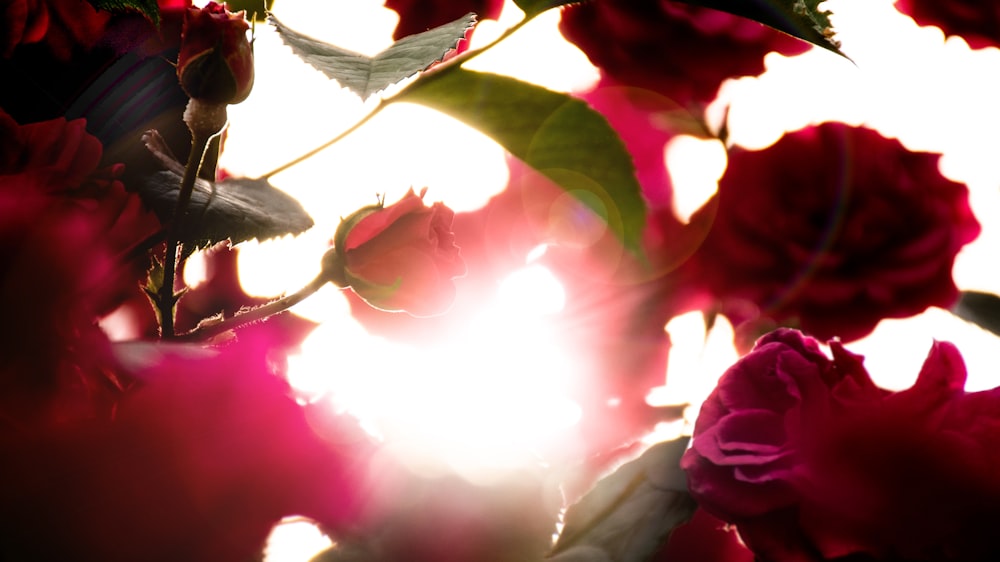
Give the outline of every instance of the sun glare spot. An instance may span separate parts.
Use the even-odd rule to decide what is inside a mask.
[[[539,463],[540,448],[581,419],[581,408],[567,396],[576,366],[572,350],[566,349],[545,318],[563,307],[565,290],[550,271],[540,265],[530,265],[507,276],[493,301],[485,303],[480,315],[456,339],[433,346],[405,345],[373,337],[352,321],[326,321],[303,343],[301,354],[290,359],[289,380],[296,389],[309,396],[328,392],[336,406],[375,426],[389,448],[405,464],[421,474],[449,469],[474,482],[486,483],[510,470]]]
[[[675,214],[684,222],[709,199],[716,193],[719,180],[725,170],[727,162],[726,151],[723,145],[716,140],[706,140],[687,135],[680,135],[671,140],[664,150],[664,155],[673,186]]]

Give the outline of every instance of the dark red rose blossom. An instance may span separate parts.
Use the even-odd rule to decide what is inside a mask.
[[[224,4],[210,2],[203,8],[188,8],[182,30],[180,51],[177,62],[177,74],[182,86],[191,98],[213,104],[235,104],[244,101],[250,94],[254,80],[253,50],[246,33],[250,28],[243,12],[229,13]]]
[[[941,28],[946,35],[960,35],[974,50],[992,46],[1000,46],[1000,4],[993,1],[969,0],[952,0],[945,2],[930,0],[896,0],[895,5],[902,12],[912,17],[919,25],[926,26],[930,25]]]
[[[667,543],[652,557],[651,562],[754,562],[753,552],[740,543],[736,532],[724,522],[710,515],[702,509],[697,509],[689,521],[675,528],[671,533]]]
[[[324,270],[338,286],[348,287],[372,306],[389,311],[404,311],[416,316],[432,316],[447,312],[455,297],[454,278],[466,274],[466,267],[452,231],[453,211],[440,202],[428,206],[422,201],[426,188],[418,195],[411,190],[399,201],[390,205],[376,205],[363,208],[344,219],[335,234],[334,246],[324,258]]]
[[[110,17],[110,13],[98,10],[85,0],[1,0],[0,6],[0,56],[10,57],[19,45],[44,42],[56,58],[67,61],[72,55],[75,48],[88,49],[97,43]]]
[[[914,562],[977,561],[995,560],[1000,553],[993,530],[1000,521],[1000,487],[995,477],[1000,431],[994,415],[1000,405],[998,389],[972,393],[963,391],[966,374],[961,355],[951,343],[935,342],[913,387],[896,393],[875,388],[858,358],[832,341],[833,361],[821,354],[816,341],[786,329],[762,337],[755,349],[725,373],[699,415],[691,448],[682,459],[692,493],[706,511],[736,526],[744,541],[760,559],[777,562],[843,560]]]
[[[503,7],[503,0],[435,0],[431,1],[403,0],[386,0],[385,6],[397,12],[400,19],[393,33],[393,38],[397,40],[406,36],[426,31],[458,19],[471,11],[475,13],[479,22],[485,19],[497,19]],[[459,48],[465,48],[461,44]]]
[[[724,79],[762,73],[764,55],[774,50],[788,56],[804,52],[809,45],[753,21],[719,11],[666,0],[597,0],[568,6],[563,12],[560,27],[565,37],[582,49],[603,74],[623,85],[647,89],[669,98],[685,108],[712,101]]]
[[[958,296],[951,272],[956,253],[977,236],[981,228],[970,210],[966,186],[943,178],[937,167],[938,155],[908,151],[896,140],[884,138],[873,130],[836,123],[827,123],[786,135],[774,145],[762,151],[732,151],[717,195],[692,217],[692,223],[711,223],[711,230],[690,264],[697,269],[696,282],[704,285],[735,324],[774,322],[795,325],[818,337],[852,340],[868,334],[881,319],[907,317],[933,306],[949,307]]]
[[[5,416],[18,419],[39,406],[35,398],[45,403],[78,396],[86,403],[88,394],[101,391],[96,367],[107,341],[94,325],[99,315],[109,312],[130,293],[138,292],[138,281],[148,264],[128,257],[135,246],[158,230],[160,224],[116,178],[121,166],[98,170],[102,145],[84,130],[84,121],[55,120],[21,126],[0,112],[0,303],[12,322],[0,344],[5,363],[0,372]]]

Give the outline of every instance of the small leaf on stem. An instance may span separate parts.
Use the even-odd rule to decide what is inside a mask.
[[[645,223],[646,207],[636,175],[632,158],[618,135],[603,116],[579,99],[508,77],[451,67],[444,71],[415,82],[392,100],[418,103],[445,113],[479,130],[492,138],[512,154],[546,176],[601,217],[630,251],[638,252]]]
[[[187,252],[228,239],[234,244],[255,239],[261,240],[304,232],[313,226],[313,221],[298,201],[272,185],[265,179],[235,178],[218,182],[196,181],[188,209],[188,216],[180,236]],[[147,205],[164,221],[170,221],[179,193],[180,176],[172,171],[161,171],[151,176],[139,190],[139,194]]]
[[[96,9],[103,10],[113,13],[120,13],[127,12],[138,13],[142,15],[155,25],[159,25],[160,18],[159,7],[157,0],[88,0],[91,5]]]
[[[685,475],[679,466],[679,460],[687,446],[688,438],[681,438],[673,441],[656,444],[645,451],[640,457],[621,466],[615,472],[603,479],[585,496],[567,510],[564,518],[565,526],[547,559],[560,562],[613,561],[644,561],[662,545],[673,529],[690,518],[697,505],[687,492]]]
[[[475,26],[475,14],[470,13],[457,20],[422,33],[404,37],[376,55],[371,57],[311,38],[287,27],[272,14],[268,17],[286,44],[290,46],[295,54],[326,75],[365,99],[389,86],[426,69],[436,62],[440,62],[449,51],[453,50],[464,37],[467,31]]]

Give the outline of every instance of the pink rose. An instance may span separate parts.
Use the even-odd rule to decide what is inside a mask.
[[[805,428],[826,423],[826,419],[839,403],[877,395],[877,390],[862,367],[860,358],[845,351],[835,341],[833,361],[822,353],[816,340],[789,329],[780,329],[761,338],[753,351],[727,370],[702,407],[696,423],[691,447],[682,458],[681,465],[688,474],[690,490],[703,509],[730,523],[770,513],[794,505],[799,497],[794,485],[794,476],[802,461],[799,451]]]
[[[873,130],[836,123],[827,123],[788,134],[763,151],[733,151],[716,195],[690,220],[711,230],[687,267],[696,269],[694,284],[703,286],[733,323],[794,325],[817,337],[851,340],[867,335],[882,319],[912,316],[931,306],[949,307],[959,295],[951,275],[955,256],[963,246],[977,237],[981,228],[970,210],[966,186],[944,178],[937,169],[938,155],[908,151],[896,140],[884,138]]]
[[[776,562],[839,560],[889,560],[899,562],[995,560],[1000,553],[993,530],[1000,521],[1000,485],[994,475],[1000,458],[1000,425],[994,417],[1000,406],[1000,389],[974,393],[964,392],[965,370],[960,354],[950,343],[938,342],[933,346],[913,387],[897,393],[875,388],[859,358],[832,341],[833,361],[820,353],[817,342],[785,328],[762,337],[755,349],[725,373],[697,419],[691,448],[682,459],[691,492],[704,510],[736,526],[743,540],[761,560]]]
[[[681,107],[691,107],[711,102],[724,79],[762,73],[764,55],[774,50],[789,55],[805,52],[810,45],[750,20],[715,10],[667,0],[598,0],[571,5],[563,10],[560,28],[565,37],[583,50],[593,64],[601,69],[603,75],[623,85],[647,89],[672,99]]]
[[[191,98],[214,104],[234,104],[242,102],[249,96],[254,82],[253,48],[245,35],[250,26],[245,19],[245,12],[229,13],[224,4],[210,2],[203,8],[189,8],[185,16],[177,65],[177,72],[181,85]]]
[[[380,204],[363,208],[343,220],[334,236],[334,247],[323,257],[324,269],[334,283],[342,287],[349,287],[372,306],[389,311],[404,311],[416,316],[433,316],[446,312],[455,297],[454,279],[467,273],[452,231],[453,211],[438,201],[428,208],[422,201],[426,188],[417,196],[411,188],[399,202],[387,206]]]
[[[991,46],[1000,46],[1000,4],[993,1],[971,0],[953,0],[946,2],[931,0],[896,0],[895,5],[902,12],[912,17],[919,25],[940,27],[946,35],[959,35],[974,49],[980,49]]]

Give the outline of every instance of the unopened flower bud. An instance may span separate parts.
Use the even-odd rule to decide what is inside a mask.
[[[185,15],[177,67],[178,76],[182,87],[191,98],[209,104],[239,104],[248,97],[254,82],[253,48],[245,35],[250,26],[245,19],[245,12],[229,13],[224,4],[210,3],[203,8],[189,8]]]
[[[323,258],[324,273],[330,281],[342,287],[349,287],[359,296],[374,307],[389,311],[404,311],[415,316],[432,316],[446,312],[455,297],[454,279],[465,274],[466,266],[451,230],[454,212],[442,203],[435,203],[429,207],[423,203],[424,190],[419,196],[411,189],[399,202],[386,206],[381,204],[364,207],[344,219],[334,235],[334,246]]]

